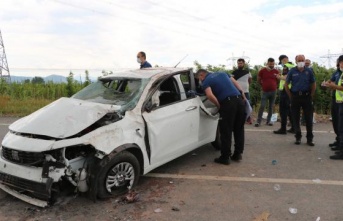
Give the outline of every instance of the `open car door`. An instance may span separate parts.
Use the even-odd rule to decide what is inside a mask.
[[[205,113],[202,109],[206,109],[201,100],[200,97],[186,91],[184,83],[181,79],[185,80],[184,76],[177,74],[163,80],[156,86],[156,90],[147,102],[147,106],[152,106],[152,109],[146,108],[142,115],[147,125],[147,133],[150,149],[150,160],[152,165],[161,165],[186,153],[204,144],[215,140],[218,117],[210,115],[211,113]]]

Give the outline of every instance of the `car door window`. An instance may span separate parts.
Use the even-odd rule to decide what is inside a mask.
[[[160,106],[162,106],[170,104],[181,100],[180,91],[180,90],[174,77],[170,77],[164,81],[163,82],[159,87],[159,91],[160,95],[159,96],[159,100]]]

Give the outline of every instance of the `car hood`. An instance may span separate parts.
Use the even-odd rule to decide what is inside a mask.
[[[120,109],[120,106],[108,105],[69,98],[60,98],[52,103],[25,117],[18,120],[9,126],[10,130],[15,132],[46,136],[54,138],[64,138],[72,136],[83,130],[94,123],[105,115],[106,113],[113,112]]]

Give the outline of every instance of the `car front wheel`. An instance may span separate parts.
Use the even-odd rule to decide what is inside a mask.
[[[124,193],[131,189],[137,184],[139,177],[140,166],[138,161],[136,157],[131,153],[126,151],[122,151],[124,152],[119,153],[107,163],[107,165],[100,171],[98,183],[98,198],[106,198],[119,195]]]

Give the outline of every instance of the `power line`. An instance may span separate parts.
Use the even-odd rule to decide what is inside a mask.
[[[328,64],[328,68],[331,68],[331,63],[333,60],[333,58],[337,58],[338,57],[342,54],[343,54],[343,50],[342,48],[342,52],[340,55],[339,53],[333,54],[330,53],[330,50],[328,50],[328,54],[326,55],[320,56],[320,58],[322,58],[326,59],[326,60]]]

